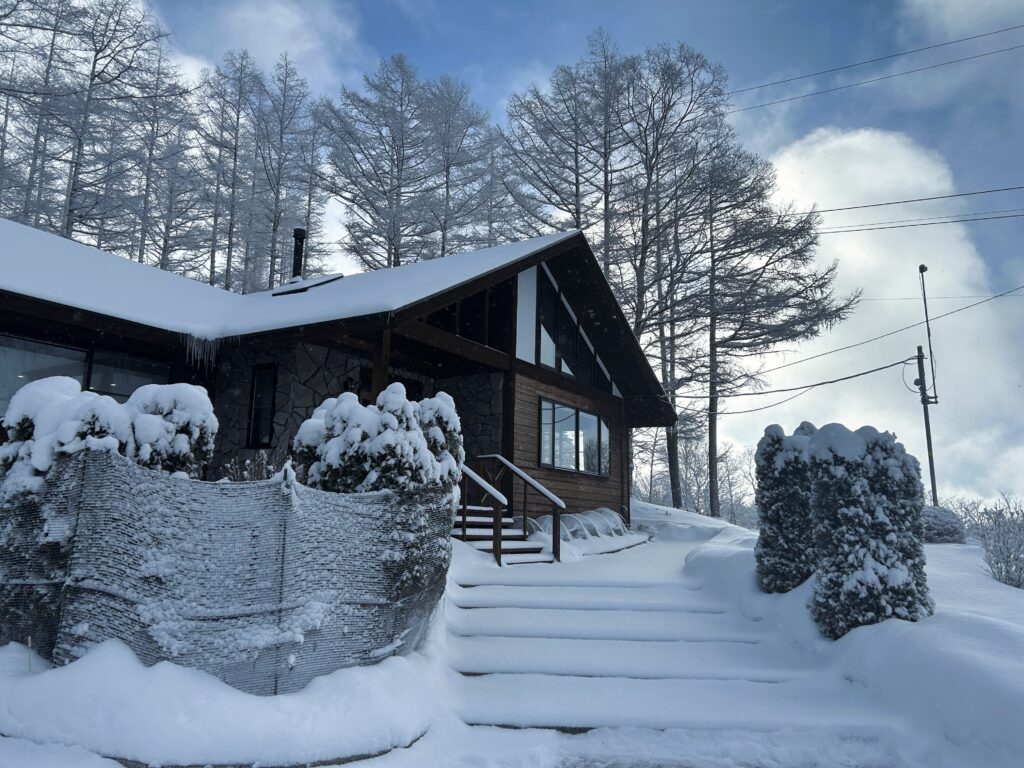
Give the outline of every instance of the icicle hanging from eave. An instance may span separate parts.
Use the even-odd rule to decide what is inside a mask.
[[[186,351],[186,357],[189,364],[196,364],[208,369],[213,367],[222,340],[218,338],[208,339],[197,337],[190,334],[183,334]]]

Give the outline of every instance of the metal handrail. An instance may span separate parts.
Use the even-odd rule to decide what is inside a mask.
[[[551,502],[562,510],[566,509],[565,503],[557,496],[523,470],[503,456],[499,454],[487,454],[477,457],[480,459],[493,459],[502,464],[547,498]]]
[[[560,561],[561,523],[561,512],[566,509],[566,505],[560,498],[515,464],[500,454],[486,454],[477,457],[481,460],[490,459],[496,461],[519,478],[524,481],[524,507],[522,511],[524,532],[526,532],[526,526],[527,512],[525,504],[525,487],[528,486],[533,488],[548,500],[552,505],[552,553],[554,561]]]
[[[462,498],[461,523],[463,538],[467,536],[468,498],[468,480],[473,480],[484,492],[484,500],[489,495],[494,501],[492,505],[492,547],[496,562],[501,567],[502,533],[502,520],[503,516],[502,507],[508,507],[507,498],[489,483],[468,467],[464,465],[462,469]]]

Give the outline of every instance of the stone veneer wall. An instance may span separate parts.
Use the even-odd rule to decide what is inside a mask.
[[[432,611],[442,595],[451,554],[452,497],[442,488],[403,493],[336,494],[313,490],[285,479],[230,484],[194,481],[143,468],[123,456],[106,451],[85,451],[58,459],[49,475],[43,499],[3,510],[6,516],[37,515],[40,505],[48,520],[68,525],[66,576],[52,586],[57,610],[44,610],[41,618],[57,625],[52,660],[59,664],[75,660],[85,645],[115,638],[127,644],[146,665],[166,660],[201,669],[248,693],[273,694],[299,690],[315,677],[345,666],[370,663],[415,649],[427,632]],[[17,634],[35,625],[24,617],[36,604],[0,600],[0,626],[12,640],[28,641]],[[20,590],[27,558],[0,546],[0,599],[11,585]]]
[[[492,373],[437,379],[437,389],[448,393],[454,400],[460,419],[467,461],[471,463],[479,455],[502,452],[503,385],[504,377],[502,373]]]
[[[360,369],[372,367],[372,360],[350,352],[308,343],[291,342],[256,348],[249,346],[224,349],[219,362],[214,400],[215,410],[220,424],[210,477],[219,478],[218,468],[235,457],[244,460],[257,451],[247,447],[253,366],[275,364],[277,368],[277,377],[272,445],[267,451],[274,466],[281,466],[290,453],[291,443],[300,425],[326,399],[347,392],[359,393]],[[423,382],[424,396],[434,393],[434,384],[429,378],[394,368],[393,374]]]

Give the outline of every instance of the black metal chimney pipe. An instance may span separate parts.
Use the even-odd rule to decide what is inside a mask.
[[[304,261],[303,255],[304,247],[304,242],[307,234],[305,228],[295,228],[293,231],[294,245],[292,271],[292,279],[301,279],[303,275]]]

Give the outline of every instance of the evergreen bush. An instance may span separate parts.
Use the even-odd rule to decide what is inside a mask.
[[[432,485],[452,486],[459,482],[464,455],[460,425],[451,398],[443,393],[418,404],[408,401],[403,384],[394,383],[381,392],[374,405],[362,406],[354,394],[348,393],[326,400],[300,427],[293,443],[294,457],[299,477],[310,486],[335,492],[352,492],[411,489]]]
[[[956,543],[961,544],[965,542],[966,530],[964,522],[952,511],[944,507],[934,506],[925,506],[923,510],[924,534],[924,543],[931,544]]]
[[[806,451],[808,439],[816,430],[812,424],[804,421],[792,436],[787,436],[778,424],[766,428],[755,453],[756,480],[755,501],[759,517],[759,534],[755,552],[758,582],[762,590],[769,593],[787,592],[802,583],[814,573],[816,566],[810,496],[810,479]]]
[[[934,611],[925,580],[922,519],[923,495],[918,463],[891,434],[865,427],[853,432],[838,424],[828,424],[810,438],[807,449],[810,462],[812,504],[818,572],[810,607],[821,633],[835,640],[855,628],[893,618],[915,621]]]

